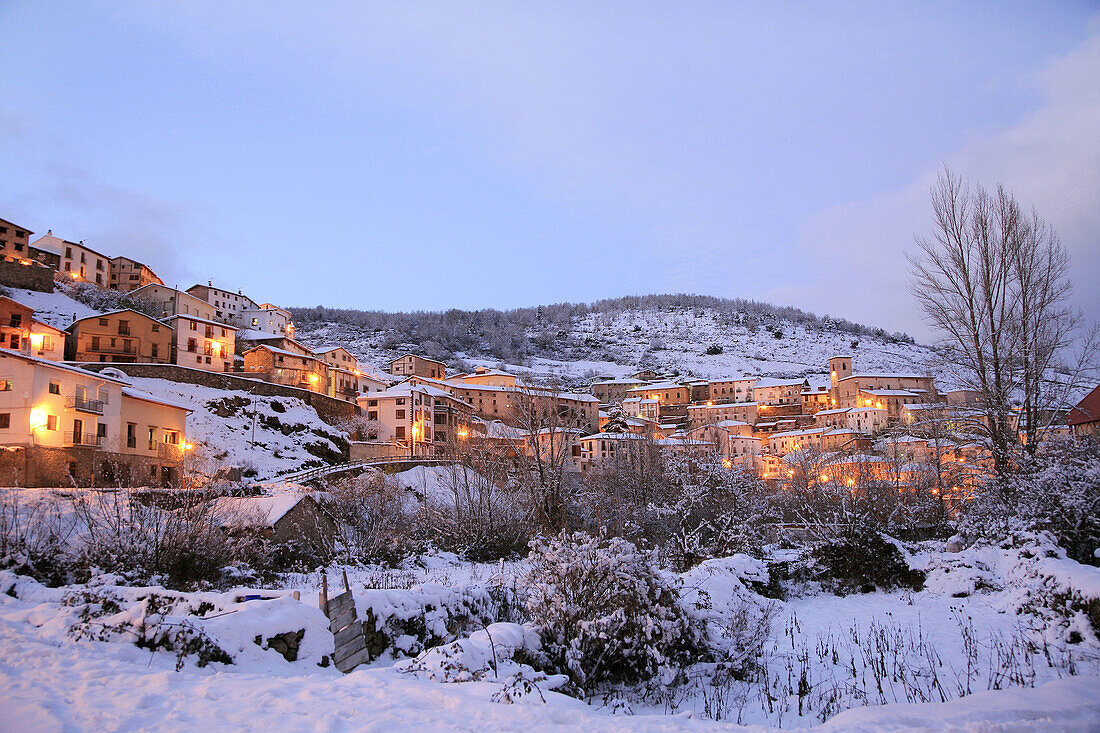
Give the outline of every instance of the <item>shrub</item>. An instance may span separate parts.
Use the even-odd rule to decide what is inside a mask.
[[[660,572],[654,554],[641,551],[632,544],[619,538],[596,538],[584,533],[565,534],[533,542],[524,583],[528,589],[527,608],[531,621],[540,628],[542,647],[535,660],[542,669],[567,674],[578,688],[588,694],[608,685],[654,681],[673,682],[684,667],[705,654],[705,638],[702,623],[688,615],[680,604],[677,585]]]
[[[905,588],[920,590],[924,584],[924,572],[910,569],[901,550],[877,533],[865,532],[851,534],[816,545],[810,552],[806,562],[793,574],[796,579],[813,580],[819,582],[824,588],[839,594]]]

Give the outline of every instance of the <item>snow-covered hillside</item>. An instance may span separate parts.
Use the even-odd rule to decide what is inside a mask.
[[[646,308],[607,313],[590,313],[571,319],[569,328],[556,331],[551,345],[545,345],[545,335],[532,328],[527,335],[532,341],[531,355],[520,363],[504,363],[486,350],[461,352],[455,355],[470,365],[502,365],[513,370],[559,374],[575,385],[596,374],[622,376],[643,367],[701,378],[747,375],[791,377],[827,373],[827,358],[839,354],[852,355],[857,370],[909,371],[932,367],[934,354],[930,348],[881,335],[856,334],[843,330],[777,318],[762,322],[750,318],[738,319],[711,308]],[[379,365],[407,350],[421,350],[422,345],[410,340],[393,345],[394,334],[339,322],[328,322],[301,328],[298,335],[305,344],[343,344],[367,363]]]
[[[232,391],[150,378],[126,378],[134,385],[158,398],[193,409],[187,420],[188,440],[196,445],[194,460],[205,463],[200,468],[209,473],[221,466],[234,466],[244,468],[246,476],[261,480],[303,468],[337,461],[346,447],[346,435],[319,418],[315,410],[298,399],[279,397],[254,396],[242,391]]]

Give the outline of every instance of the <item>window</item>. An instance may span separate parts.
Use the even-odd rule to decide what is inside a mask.
[[[58,428],[58,417],[55,415],[48,415],[47,418],[46,429],[52,431],[56,431]]]
[[[0,429],[6,429],[10,427],[10,413],[0,413]]]
[[[151,344],[151,357],[156,358],[159,356],[159,344]]]
[[[174,431],[165,431],[164,442],[171,445],[179,445],[179,433]]]
[[[402,441],[405,437],[405,426],[399,426],[395,428],[395,438]]]
[[[155,333],[159,332],[160,328],[159,324],[153,324],[151,330]]]
[[[194,338],[189,338],[187,344],[187,352],[197,352],[197,340]]]
[[[399,409],[395,411],[395,419],[401,420],[405,419],[406,415],[406,411],[403,409]]]
[[[110,321],[106,318],[100,318],[99,321],[99,325],[102,326],[108,326]]]
[[[50,382],[48,386],[48,390],[50,394],[60,395],[61,391],[60,388],[60,384],[55,382]]]
[[[371,420],[377,420],[378,418],[378,412],[376,411],[369,411],[368,414],[368,419]]]
[[[96,336],[91,337],[91,344],[90,349],[93,351],[100,351],[100,337]]]
[[[156,427],[151,425],[148,429],[148,450],[156,450]]]
[[[191,319],[190,324],[190,330],[194,330],[193,331],[197,330],[197,322]]]
[[[22,315],[17,313],[13,313],[10,317],[10,321],[9,325],[16,328],[20,327],[22,323]]]
[[[10,338],[10,347],[13,349],[18,349],[20,346],[20,336],[17,334],[12,334]]]
[[[11,391],[13,387],[12,384],[12,380],[8,379],[0,379],[0,392]]]
[[[128,448],[136,448],[136,423],[127,423],[127,435],[126,442]]]

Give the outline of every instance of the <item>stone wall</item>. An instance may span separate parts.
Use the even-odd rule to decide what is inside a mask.
[[[82,487],[105,486],[154,486],[177,483],[180,478],[179,462],[159,457],[119,454],[86,447],[74,448],[60,448],[33,446],[10,446],[0,449],[0,486],[43,487],[70,487],[74,485]]]
[[[296,398],[313,407],[321,419],[331,424],[361,414],[358,405],[321,394],[298,388],[275,384],[233,373],[211,372],[170,364],[142,364],[86,363],[79,366],[99,372],[103,367],[113,367],[132,377],[141,378],[157,378],[175,382],[195,384],[218,389],[242,391],[262,396]]]
[[[53,292],[54,286],[54,272],[49,268],[36,263],[27,266],[20,263],[0,259],[0,284],[7,287],[45,292]]]

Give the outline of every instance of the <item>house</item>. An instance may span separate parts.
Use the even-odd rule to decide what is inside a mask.
[[[360,391],[360,371],[357,358],[344,347],[336,346],[326,346],[314,350],[314,354],[329,365],[329,395],[344,400],[354,402]]]
[[[621,400],[621,407],[624,413],[629,417],[643,418],[647,420],[655,421],[659,420],[659,404],[657,400],[640,397],[629,397]]]
[[[752,393],[752,401],[758,404],[771,406],[784,405],[801,405],[801,397],[803,390],[809,386],[805,379],[785,379],[763,378],[757,380],[753,386]]]
[[[358,385],[358,392],[361,394],[366,394],[374,392],[383,391],[391,386],[392,382],[387,378],[363,371],[356,374]]]
[[[270,303],[264,303],[254,307],[246,307],[239,310],[229,317],[231,321],[237,324],[243,329],[247,329],[263,333],[294,338],[295,328],[290,311]],[[236,304],[229,301],[221,301],[231,306]]]
[[[441,380],[446,380],[446,366],[441,362],[412,354],[405,354],[389,362],[386,367],[386,371],[392,375],[402,377],[415,376]]]
[[[210,318],[228,321],[241,328],[248,328],[241,320],[241,313],[246,310],[253,311],[259,309],[259,305],[240,291],[234,292],[214,287],[209,280],[206,286],[196,284],[185,291],[190,295],[209,304],[214,309]]]
[[[32,259],[29,247],[29,236],[34,233],[26,228],[0,218],[0,255],[7,261],[20,261]]]
[[[162,285],[150,283],[130,291],[130,298],[148,303],[153,307],[158,318],[166,318],[176,315],[184,315],[195,316],[209,320],[214,320],[214,308],[206,302],[187,293]]]
[[[1070,411],[1067,417],[1067,423],[1072,430],[1074,436],[1081,437],[1085,436],[1100,437],[1100,385],[1098,385],[1075,406]]]
[[[110,257],[86,246],[83,241],[76,243],[53,236],[51,231],[30,245],[38,251],[57,255],[58,271],[67,274],[75,280],[93,283],[104,290],[109,286],[110,264]]]
[[[273,544],[291,546],[297,549],[304,548],[322,556],[328,556],[333,551],[337,533],[337,523],[333,516],[308,494],[289,493],[246,497],[220,497],[214,500],[214,514],[226,529],[241,531],[254,531]]]
[[[69,326],[65,347],[65,357],[67,361],[88,362],[141,363],[171,363],[172,330],[170,326],[142,313],[128,309],[124,309],[79,319]]]
[[[150,284],[164,286],[163,282],[148,266],[127,257],[120,256],[111,258],[109,265],[109,288],[125,292],[129,292]]]
[[[606,379],[592,382],[590,386],[591,391],[601,404],[609,405],[620,403],[627,398],[627,390],[644,385],[645,381],[634,379]]]
[[[244,372],[270,382],[304,389],[321,394],[328,394],[328,366],[325,362],[313,355],[266,345],[260,345],[243,352]]]
[[[101,374],[7,350],[0,350],[0,444],[0,475],[6,485],[41,486],[123,486],[178,485],[186,449],[186,417],[189,410],[143,392],[107,370]]]
[[[733,403],[720,403],[697,405],[689,405],[687,409],[688,425],[692,428],[733,420],[752,425],[756,424],[758,417],[758,405],[754,402],[735,402]]]
[[[235,336],[237,329],[227,324],[197,317],[178,314],[161,320],[172,330],[171,362],[180,366],[216,372],[228,372],[233,370],[235,355]]]
[[[683,384],[669,381],[641,385],[627,390],[626,394],[630,397],[641,397],[656,400],[661,407],[674,406],[681,406],[689,404],[691,400],[691,388]]]
[[[395,441],[405,444],[408,456],[433,455],[457,449],[462,441],[467,438],[473,407],[445,390],[425,384],[404,382],[387,390],[358,397],[357,401],[369,420],[378,422],[374,434],[367,436],[369,440],[386,442]]]
[[[737,377],[739,378],[712,380],[708,383],[709,387],[706,400],[714,403],[725,402],[749,402],[753,401],[752,390],[757,379],[746,377]]]
[[[10,349],[53,361],[63,361],[64,355],[66,332],[34,319],[34,310],[9,298],[0,296],[0,347]]]
[[[477,367],[474,372],[458,374],[448,378],[444,381],[459,384],[471,384],[504,387],[511,387],[524,386],[515,375],[501,370],[489,369],[482,367]]]

